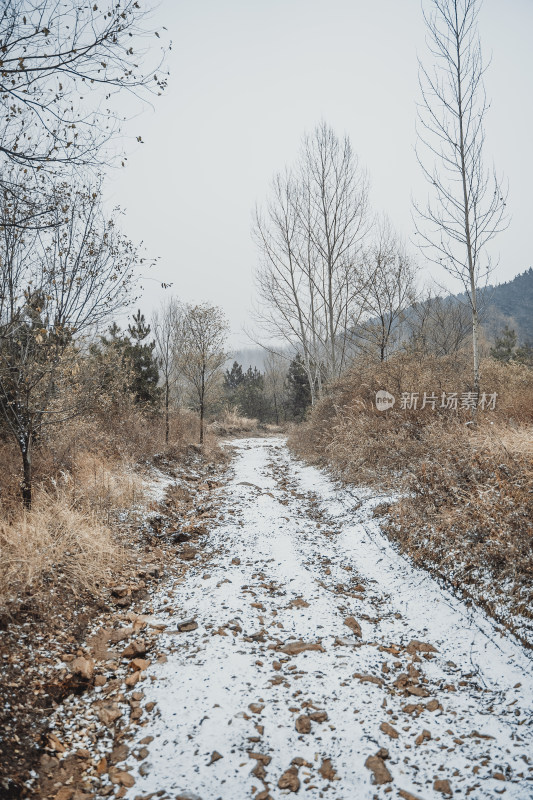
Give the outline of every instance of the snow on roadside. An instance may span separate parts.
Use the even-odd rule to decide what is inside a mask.
[[[159,791],[162,797],[196,796],[207,800],[251,797],[276,800],[299,787],[308,797],[383,798],[391,785],[405,797],[442,798],[450,788],[457,797],[496,798],[505,790],[505,797],[523,800],[533,797],[533,734],[530,711],[533,699],[532,661],[512,637],[503,638],[489,619],[447,593],[427,574],[408,565],[381,533],[371,509],[384,498],[342,489],[321,472],[292,460],[282,439],[249,439],[236,442],[233,479],[226,485],[220,521],[210,535],[205,560],[190,570],[182,584],[169,584],[153,601],[155,614],[168,624],[160,645],[167,657],[149,668],[143,704],[156,702],[156,711],[138,731],[132,751],[139,757],[135,786],[127,791],[128,798]],[[191,618],[199,627],[179,632]]]

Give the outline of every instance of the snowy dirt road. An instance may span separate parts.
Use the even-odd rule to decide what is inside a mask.
[[[139,728],[133,751],[142,758],[132,770],[136,785],[128,790],[128,799],[157,792],[163,798],[199,797],[203,800],[276,800],[297,791],[299,796],[363,800],[367,798],[522,798],[533,798],[532,660],[525,650],[484,616],[448,594],[428,575],[411,567],[382,536],[371,511],[381,499],[367,491],[343,490],[319,471],[292,459],[282,439],[250,439],[231,444],[235,454],[231,481],[226,485],[218,522],[210,533],[202,562],[191,568],[182,584],[169,586],[154,599],[154,612],[168,624],[160,643],[167,660],[150,666],[143,704],[157,703],[147,724]],[[181,622],[194,618],[198,627],[178,634]]]

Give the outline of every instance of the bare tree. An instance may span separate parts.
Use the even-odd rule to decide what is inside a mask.
[[[361,244],[369,227],[366,177],[359,167],[348,138],[340,140],[329,126],[323,123],[304,139],[299,160],[294,170],[274,178],[271,196],[265,208],[256,211],[254,233],[260,254],[257,282],[263,305],[258,315],[271,335],[284,340],[300,352],[308,378],[313,402],[321,392],[323,382],[336,378],[345,368],[349,352],[351,331],[361,312]]]
[[[183,337],[179,363],[180,370],[194,393],[200,417],[200,431],[199,440],[202,445],[204,438],[204,421],[206,408],[217,382],[221,376],[221,370],[227,358],[225,346],[229,330],[228,322],[222,310],[215,306],[206,303],[187,307],[183,322]]]
[[[277,354],[269,352],[265,358],[264,371],[264,384],[266,397],[274,412],[274,416],[276,424],[280,423],[283,414],[287,399],[286,380],[288,365],[288,359]]]
[[[408,322],[410,345],[415,351],[425,355],[448,356],[459,353],[466,343],[472,332],[472,316],[470,307],[453,296],[443,297],[435,294],[428,288],[425,293],[412,307]]]
[[[477,29],[477,19],[480,6],[480,0],[430,0],[430,10],[424,13],[430,53],[435,62],[431,70],[419,63],[419,77],[422,99],[419,109],[419,141],[427,150],[424,159],[418,152],[418,160],[435,196],[425,208],[417,206],[417,231],[421,246],[428,256],[461,282],[468,297],[472,316],[473,369],[473,389],[480,393],[478,286],[492,268],[485,247],[495,235],[505,227],[505,193],[495,172],[486,169],[483,160],[485,138],[484,123],[489,106],[483,81],[485,71]]]
[[[377,350],[381,362],[386,360],[393,345],[399,341],[401,325],[407,309],[416,301],[416,279],[417,267],[387,219],[383,218],[378,227],[376,241],[365,253],[364,264],[364,281],[365,289],[363,303],[364,319],[356,328],[357,335],[364,348],[370,347],[373,351]]]
[[[22,493],[24,504],[30,507],[32,495],[32,456],[34,443],[47,425],[64,423],[78,412],[66,388],[77,380],[80,337],[91,327],[102,322],[121,306],[130,292],[137,255],[131,243],[116,230],[114,221],[105,219],[100,209],[99,192],[84,188],[77,191],[63,185],[58,187],[49,225],[33,232],[2,224],[18,213],[12,202],[0,205],[0,412],[21,453],[23,470]]]
[[[169,415],[171,394],[176,388],[179,376],[179,361],[183,340],[184,316],[185,312],[182,304],[175,298],[170,298],[161,308],[152,315],[152,329],[156,346],[156,358],[163,384],[165,417],[165,442],[169,443],[170,423]]]
[[[148,27],[148,12],[135,0],[106,0],[100,3],[80,3],[75,0],[4,0],[0,14],[0,154],[21,165],[43,168],[53,164],[93,163],[99,149],[117,130],[119,116],[108,101],[116,92],[125,90],[138,96],[161,93],[167,77],[160,71],[163,55],[162,51],[148,67],[141,67],[159,34]],[[90,95],[92,110],[86,104]]]

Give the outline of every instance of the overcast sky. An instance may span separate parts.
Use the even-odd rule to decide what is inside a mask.
[[[143,239],[150,255],[161,257],[150,281],[144,281],[143,309],[149,313],[171,292],[187,302],[210,302],[220,305],[230,318],[233,347],[249,342],[241,329],[251,326],[250,311],[254,297],[253,273],[258,257],[250,235],[252,209],[267,196],[272,175],[295,160],[303,133],[324,119],[340,135],[347,134],[370,179],[372,208],[388,214],[395,227],[407,238],[412,237],[411,196],[422,199],[428,194],[414,156],[416,103],[418,98],[417,56],[426,57],[420,0],[185,0],[162,0],[154,16],[154,26],[165,25],[174,44],[168,60],[170,79],[167,93],[126,127],[131,137],[141,135],[145,143],[130,148],[128,168],[112,173],[108,188],[112,200],[126,209],[123,228],[135,240]],[[492,106],[487,121],[486,158],[509,180],[509,207],[512,217],[509,229],[498,237],[493,248],[501,260],[491,282],[504,282],[532,265],[533,193],[533,95],[532,0],[485,0],[478,22],[485,57],[493,59],[485,80]],[[171,291],[159,289],[161,281],[173,284]]]

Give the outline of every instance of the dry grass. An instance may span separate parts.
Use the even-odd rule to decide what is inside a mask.
[[[165,444],[164,421],[159,417],[143,414],[139,408],[125,406],[90,418],[80,418],[68,428],[51,432],[41,440],[34,456],[34,501],[30,512],[21,509],[20,490],[20,454],[8,441],[0,444],[0,454],[4,469],[0,477],[0,609],[13,613],[21,603],[37,610],[45,597],[51,599],[59,585],[76,594],[85,591],[98,594],[99,588],[109,582],[114,572],[126,563],[117,526],[119,513],[143,501],[144,486],[143,477],[150,462],[163,460],[166,464],[187,459],[198,435],[198,415],[185,411],[173,413],[169,445]],[[221,452],[214,435],[208,435],[202,456],[214,461]]]
[[[253,418],[248,418],[239,414],[237,410],[233,409],[227,409],[223,412],[222,416],[210,424],[209,428],[216,436],[225,435],[239,435],[244,433],[248,433],[256,431],[258,427],[258,420]]]
[[[75,596],[85,590],[97,594],[103,582],[111,578],[113,570],[120,566],[124,559],[122,551],[114,541],[110,529],[101,523],[96,514],[77,510],[69,493],[59,491],[53,495],[41,490],[37,495],[31,512],[21,511],[17,517],[0,524],[0,603],[4,608],[30,602],[37,606],[45,600],[50,602],[53,586],[61,582]]]
[[[385,530],[417,563],[436,572],[470,594],[512,629],[515,623],[506,614],[533,619],[533,371],[524,366],[484,362],[482,376],[484,391],[498,393],[495,411],[479,412],[475,426],[470,411],[427,410],[408,411],[395,408],[377,412],[374,401],[377,390],[385,389],[399,397],[401,392],[469,391],[469,361],[442,359],[418,360],[403,354],[385,364],[359,364],[333,387],[328,395],[311,413],[309,419],[292,433],[290,443],[299,455],[315,463],[326,465],[341,479],[351,483],[376,485],[404,493],[399,501],[386,508]]]

